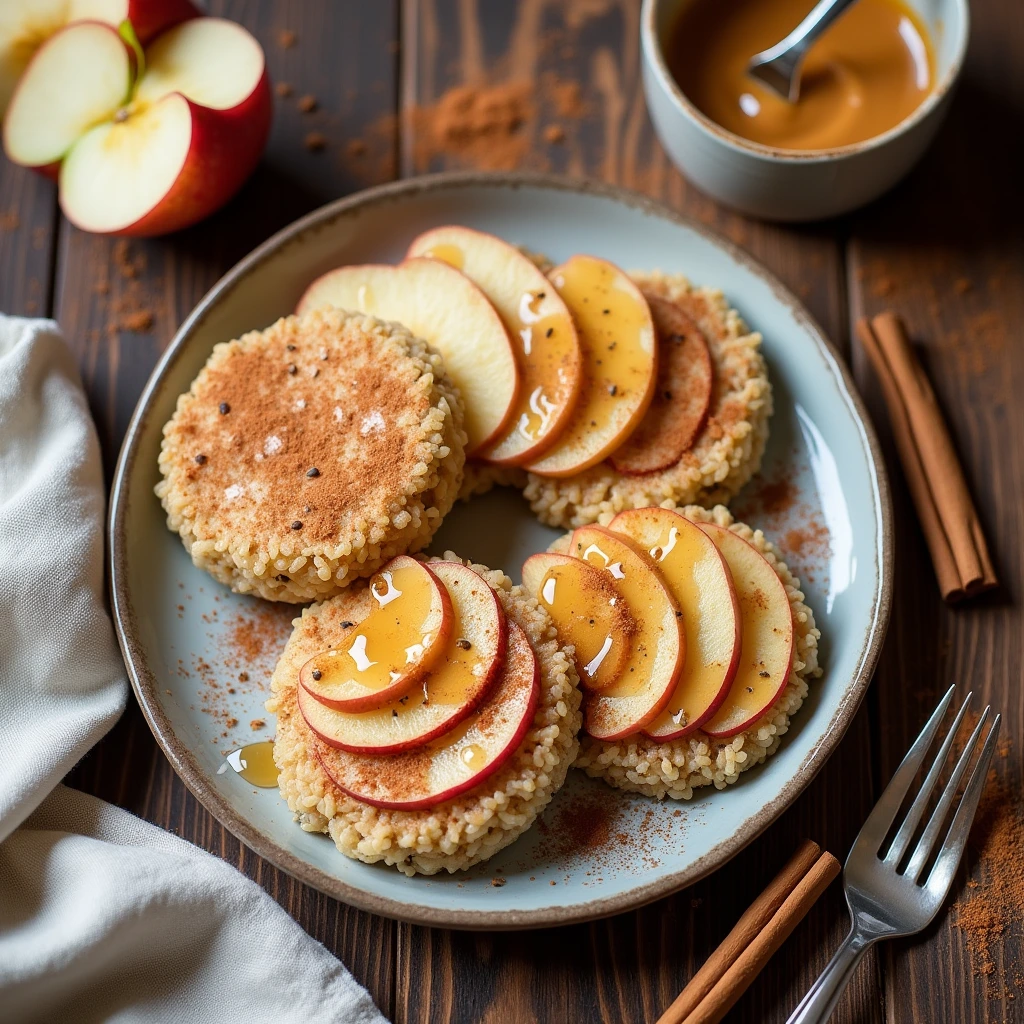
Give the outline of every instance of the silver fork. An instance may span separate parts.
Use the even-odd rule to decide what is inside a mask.
[[[876,941],[914,934],[927,927],[945,900],[956,872],[986,779],[1002,717],[996,714],[936,859],[926,875],[921,872],[930,861],[960,783],[968,767],[992,708],[986,707],[969,738],[904,870],[899,870],[950,752],[972,695],[962,704],[918,793],[887,852],[880,849],[937,734],[954,692],[950,687],[921,732],[866,821],[852,847],[844,868],[845,893],[852,920],[852,929],[826,968],[790,1017],[787,1024],[822,1024],[827,1021],[865,951]]]

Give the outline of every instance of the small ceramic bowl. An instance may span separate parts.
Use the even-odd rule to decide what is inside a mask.
[[[683,5],[694,0],[644,0],[641,18],[641,39],[644,87],[651,118],[666,151],[685,176],[714,199],[754,216],[775,221],[810,221],[842,214],[873,200],[898,182],[915,164],[933,138],[945,114],[964,59],[969,31],[968,0],[908,0],[930,32],[935,46],[936,88],[910,116],[887,132],[860,143],[824,151],[783,150],[751,142],[723,129],[698,110],[680,90],[665,61],[664,48]]]

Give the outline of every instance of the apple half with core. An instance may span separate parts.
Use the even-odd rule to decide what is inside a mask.
[[[755,722],[778,698],[790,676],[795,646],[795,632],[791,605],[784,585],[770,564],[756,548],[736,533],[715,524],[699,524],[701,529],[714,541],[728,564],[738,597],[742,634],[739,666],[725,699],[714,716],[702,725],[703,731],[714,738],[726,738],[742,731]]]
[[[446,372],[459,389],[465,404],[465,426],[469,441],[467,455],[486,447],[503,433],[519,393],[519,372],[506,328],[484,293],[467,277],[448,264],[434,259],[414,258],[397,265],[355,265],[342,267],[321,276],[308,287],[295,309],[299,316],[313,309],[329,306],[399,322],[442,354]]]
[[[431,564],[452,598],[453,628],[442,660],[418,685],[400,697],[377,705],[374,709],[356,713],[339,711],[320,703],[300,681],[297,695],[299,708],[309,728],[328,745],[355,752],[395,753],[418,747],[447,732],[474,711],[489,693],[502,670],[507,649],[507,618],[496,594],[477,573],[459,563],[440,562]]]
[[[656,380],[657,352],[654,327],[649,307],[642,293],[624,272],[605,260],[578,254],[548,275],[576,322],[583,358],[583,380],[573,414],[555,442],[541,456],[526,463],[526,468],[537,474],[554,477],[572,476],[600,462],[625,442],[650,406]]]
[[[654,321],[658,340],[658,374],[652,402],[644,417],[625,443],[612,454],[609,460],[614,469],[629,476],[651,473],[673,466],[692,447],[705,424],[711,402],[714,378],[710,350],[705,336],[696,323],[674,303],[653,295],[646,295]]]
[[[188,0],[1,0],[0,5],[0,116],[2,116],[19,79],[35,53],[43,43],[66,25],[86,20],[103,22],[116,28],[128,21],[140,43],[144,45],[165,29],[201,14]]]
[[[456,225],[429,230],[415,239],[408,250],[408,257],[422,256],[443,261],[461,271],[482,290],[502,318],[512,342],[521,375],[521,389],[506,433],[479,455],[487,462],[519,465],[534,459],[554,442],[572,415],[582,379],[582,357],[576,329],[567,306],[538,267],[517,249],[498,237]]]
[[[443,658],[452,634],[454,613],[446,587],[426,565],[408,556],[397,556],[370,579],[369,590],[374,602],[369,616],[345,634],[342,642],[308,660],[299,671],[299,685],[326,707],[349,712],[367,711],[404,695]]]
[[[44,170],[59,164],[60,207],[71,222],[86,231],[147,237],[178,230],[212,213],[234,195],[255,167],[268,137],[273,107],[262,48],[244,28],[223,18],[193,18],[161,34],[146,52],[143,69],[134,50],[107,24],[80,21],[61,30],[38,50],[17,86],[4,123],[4,148],[12,162]]]
[[[387,756],[356,754],[318,743],[315,748],[322,767],[340,789],[356,799],[381,808],[409,809],[432,808],[481,784],[512,757],[532,724],[540,695],[539,663],[522,628],[510,621],[505,667],[484,707],[443,736],[413,750]]]
[[[678,512],[654,507],[629,510],[618,514],[607,527],[634,542],[657,567],[683,613],[682,621],[686,637],[686,657],[667,706],[644,730],[649,737],[665,742],[682,738],[703,725],[722,706],[739,666],[741,647],[740,610],[727,563],[710,537]]]
[[[657,717],[670,699],[685,657],[685,637],[681,620],[682,613],[656,568],[625,538],[599,526],[579,527],[572,535],[570,553],[609,574],[626,603],[637,627],[631,639],[629,656],[623,673],[617,682],[604,690],[586,695],[584,729],[596,739],[612,740],[641,731]]]
[[[528,558],[522,568],[523,585],[551,615],[562,642],[574,645],[576,663],[581,683],[585,689],[596,691],[606,690],[619,680],[626,668],[636,627],[625,600],[619,592],[611,575],[585,561],[565,554],[542,552]]]

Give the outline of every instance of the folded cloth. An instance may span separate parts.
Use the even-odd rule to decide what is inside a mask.
[[[98,444],[73,359],[53,322],[0,317],[0,1019],[7,1022],[42,1020],[145,1022],[319,1021],[386,1024],[366,991],[263,890],[219,859],[109,804],[57,784],[81,756],[109,730],[123,709],[128,686],[103,601],[103,486]]]

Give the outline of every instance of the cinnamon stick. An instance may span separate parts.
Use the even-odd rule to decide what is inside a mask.
[[[679,1024],[705,1020],[693,1014],[716,988],[727,973],[749,950],[819,860],[820,850],[817,844],[805,839],[790,859],[761,894],[741,917],[734,927],[659,1020],[656,1024]],[[737,992],[731,1002],[722,1011],[723,1015],[756,975],[759,966]],[[779,940],[779,944],[806,913],[805,909]]]
[[[966,481],[930,382],[910,346],[902,320],[889,311],[869,320],[860,319],[857,332],[880,380],[892,427],[896,446],[930,552],[942,595],[949,603],[972,597],[998,585],[983,533]]]

